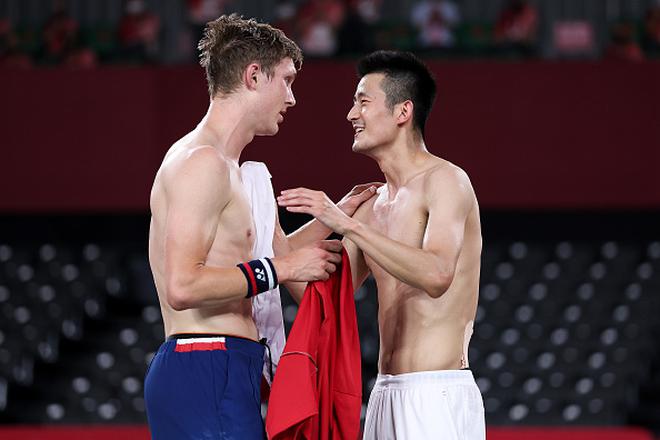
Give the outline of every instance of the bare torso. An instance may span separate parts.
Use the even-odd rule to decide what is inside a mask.
[[[378,290],[380,343],[379,372],[383,374],[396,374],[420,371],[468,368],[467,350],[477,306],[481,247],[481,237],[479,211],[476,198],[470,188],[473,200],[465,224],[463,245],[460,251],[454,277],[449,289],[438,298],[433,298],[423,291],[401,282],[383,269],[365,254],[365,261],[377,284]],[[387,237],[412,247],[421,248],[427,227],[428,212],[425,195],[428,171],[443,167],[455,167],[448,162],[436,158],[437,162],[430,168],[413,177],[393,195],[388,193],[387,185],[379,188],[378,195],[367,202],[356,212],[356,218]]]
[[[258,338],[256,327],[252,318],[251,300],[247,299],[233,301],[217,307],[192,309],[177,311],[168,304],[165,277],[166,264],[165,259],[166,228],[168,216],[173,214],[167,195],[168,188],[176,184],[176,176],[183,161],[197,149],[210,147],[199,147],[205,143],[193,132],[176,143],[168,152],[156,176],[151,194],[150,203],[152,216],[150,225],[149,244],[149,259],[159,298],[166,335],[181,333],[216,333],[240,336],[254,339]],[[217,213],[217,226],[204,264],[219,267],[233,267],[240,262],[251,260],[254,240],[254,229],[250,205],[241,181],[240,169],[235,165],[231,165],[226,189],[229,193],[228,202],[221,211]]]

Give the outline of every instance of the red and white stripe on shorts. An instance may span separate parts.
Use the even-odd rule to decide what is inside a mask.
[[[199,338],[195,338],[177,339],[175,351],[178,352],[205,351],[222,350],[226,350],[225,337],[201,337]]]

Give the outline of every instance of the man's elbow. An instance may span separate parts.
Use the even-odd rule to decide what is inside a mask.
[[[451,272],[442,272],[440,271],[431,275],[427,281],[426,292],[433,298],[439,298],[448,290],[451,285],[453,281],[454,275],[453,271]]]
[[[187,283],[175,280],[168,280],[167,286],[166,299],[169,306],[176,311],[181,311],[189,309],[193,307],[192,303],[191,286]]]

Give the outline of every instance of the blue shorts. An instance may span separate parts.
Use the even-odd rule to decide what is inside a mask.
[[[153,440],[216,439],[262,440],[266,438],[261,409],[260,389],[263,364],[264,346],[258,342],[242,338],[217,335],[196,335],[174,335],[162,344],[150,365],[145,380],[145,399],[148,421]]]

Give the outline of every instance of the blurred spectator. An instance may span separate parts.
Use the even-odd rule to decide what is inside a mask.
[[[592,23],[587,20],[580,20],[570,19],[568,20],[559,20],[554,22],[552,28],[552,42],[556,56],[575,58],[578,57],[589,57],[594,56],[597,52],[595,32]]]
[[[69,14],[64,1],[59,0],[52,1],[53,7],[53,12],[46,22],[43,28],[43,46],[38,59],[47,64],[59,64],[67,57],[69,52],[75,47],[78,42],[78,36],[79,24]]]
[[[331,56],[337,51],[338,45],[338,38],[337,33],[344,20],[346,11],[343,1],[339,0],[309,0],[300,7],[296,20],[297,28],[298,41],[305,55],[310,56]]]
[[[75,69],[89,69],[97,67],[98,63],[98,58],[95,52],[85,47],[79,47],[77,48],[71,49],[64,60],[64,66]]]
[[[459,7],[470,2],[454,0],[416,0],[402,3],[410,6],[410,16],[391,17],[398,2],[381,0],[270,0],[257,8],[264,17],[272,17],[271,22],[298,42],[307,57],[321,57],[362,54],[376,49],[433,50],[435,56],[444,53],[472,56],[493,55],[540,56],[540,26],[544,23],[544,55],[551,57],[641,60],[647,57],[660,57],[660,0],[646,0],[649,7],[644,16],[639,13],[629,19],[643,22],[613,26],[609,42],[598,39],[596,30],[605,25],[606,16],[602,14],[579,19],[554,17],[550,14],[541,20],[542,5],[555,0],[503,0],[497,3],[503,6],[495,23],[476,19],[462,26],[464,13],[473,17],[476,9],[493,9],[483,0],[463,12]],[[175,15],[180,8],[168,8],[167,3],[144,0],[114,0],[85,8],[68,9],[67,5],[80,3],[69,0],[38,0],[50,8],[51,13],[42,26],[34,26],[42,17],[42,10],[25,9],[18,31],[8,17],[0,17],[0,66],[24,68],[34,65],[63,65],[76,68],[89,68],[105,62],[154,63],[186,62],[197,58],[196,47],[207,22],[232,11],[242,5],[241,0],[175,0],[182,5],[182,17]],[[83,15],[87,21],[94,17],[96,28],[80,28]],[[171,38],[163,39],[163,30],[172,29]],[[123,15],[117,26],[115,18],[119,8]],[[161,13],[168,18],[165,23],[158,17]],[[23,0],[12,0],[13,5],[23,4]],[[392,18],[383,22],[383,16]]]
[[[522,55],[532,55],[536,41],[538,26],[538,15],[536,9],[526,0],[511,0],[509,4],[501,13],[496,24],[494,34],[495,42],[498,47],[507,50],[512,50],[518,52]]]
[[[418,29],[419,35],[419,41],[422,47],[429,48],[446,48],[453,47],[455,43],[454,29],[460,21],[460,16],[458,8],[455,3],[449,0],[424,0],[414,5],[411,15],[412,24]]]
[[[353,7],[357,12],[364,22],[370,25],[374,25],[380,20],[381,16],[381,12],[383,0],[351,0],[350,2]]]
[[[635,61],[642,61],[644,58],[643,52],[635,40],[633,27],[630,24],[624,23],[613,26],[611,43],[606,52],[606,59],[614,60]]]
[[[8,52],[16,48],[18,44],[18,39],[16,35],[13,31],[11,23],[8,19],[4,18],[0,18],[0,58],[4,56]]]
[[[226,11],[230,0],[187,0],[188,16],[192,31],[192,37],[196,47],[203,35],[204,28],[208,22],[216,19]]]
[[[286,35],[295,39],[295,27],[298,6],[294,0],[278,0],[274,10],[274,15],[275,17],[273,25],[277,28],[282,30]]]
[[[138,62],[145,62],[154,61],[158,54],[160,23],[159,18],[154,14],[148,11],[144,0],[127,0],[125,3],[124,14],[119,23],[119,37],[121,56],[125,61]]]
[[[12,28],[11,23],[7,18],[0,18],[0,67],[11,68],[28,68],[32,66],[32,59],[26,54],[21,52],[19,48],[19,40]]]
[[[348,10],[343,24],[339,32],[339,52],[343,54],[361,54],[373,50],[373,45],[372,36],[374,32],[373,28],[380,18],[382,0],[350,0],[348,4]]]
[[[0,68],[17,69],[30,69],[33,65],[32,59],[27,54],[14,50],[8,52],[4,55],[0,57]]]
[[[653,54],[660,54],[660,1],[657,1],[655,5],[651,6],[646,15],[644,25],[643,41],[644,49]]]

